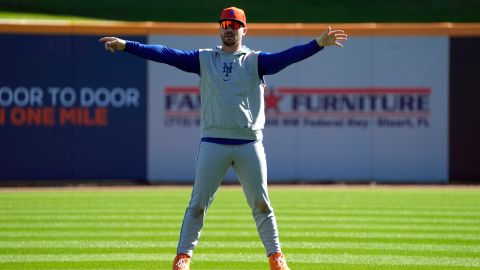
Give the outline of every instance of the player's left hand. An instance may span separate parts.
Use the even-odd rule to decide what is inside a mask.
[[[320,36],[316,38],[316,40],[319,46],[329,46],[334,45],[338,47],[343,47],[343,41],[344,43],[347,39],[347,34],[345,34],[343,30],[332,30],[330,26],[328,26],[328,27]]]

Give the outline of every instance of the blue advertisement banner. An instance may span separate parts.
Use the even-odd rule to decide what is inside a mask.
[[[112,54],[104,50],[98,36],[52,35],[7,35],[0,35],[0,179],[146,179],[146,61],[120,52]],[[126,38],[145,43],[147,39],[143,36],[130,36]]]

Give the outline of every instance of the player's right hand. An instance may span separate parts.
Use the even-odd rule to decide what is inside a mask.
[[[116,51],[116,50],[121,51],[125,49],[126,45],[126,41],[122,39],[115,37],[104,37],[99,39],[99,42],[103,42],[105,46],[105,49],[112,52],[112,53]]]

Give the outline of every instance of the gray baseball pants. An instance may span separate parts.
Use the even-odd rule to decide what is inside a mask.
[[[239,179],[256,223],[257,230],[265,248],[267,256],[280,251],[280,247],[275,216],[268,197],[267,184],[267,171],[265,151],[261,141],[237,145],[229,145],[201,142],[199,146],[196,162],[195,180],[189,205],[186,210],[181,229],[180,237],[176,254],[182,253],[192,256],[194,248],[198,243],[208,209],[213,201],[219,186],[224,177],[229,166],[233,167]]]

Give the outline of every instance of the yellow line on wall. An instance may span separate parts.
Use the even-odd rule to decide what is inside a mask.
[[[50,20],[17,20],[0,20],[0,33],[25,34],[67,34],[90,35],[146,35],[150,34],[169,35],[218,35],[218,23],[184,23],[162,22],[132,22],[110,21],[72,21]],[[454,23],[445,22],[441,23],[335,23],[330,25],[334,28],[343,29],[351,36],[448,36],[480,36],[480,23]],[[248,28],[248,35],[259,36],[317,36],[329,25],[324,23],[249,23]]]

